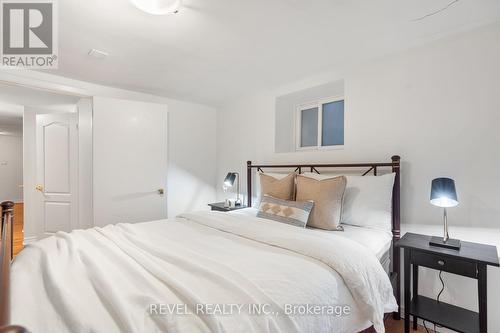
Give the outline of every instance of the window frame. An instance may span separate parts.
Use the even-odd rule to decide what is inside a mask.
[[[296,151],[306,151],[329,150],[339,150],[344,149],[345,145],[345,97],[340,95],[336,96],[333,96],[306,103],[303,103],[296,106],[295,125],[295,147]],[[322,146],[322,134],[323,106],[325,104],[336,102],[340,101],[344,101],[344,123],[342,124],[344,129],[344,144],[340,145],[334,145]],[[316,146],[301,147],[302,121],[302,111],[306,110],[316,108],[318,109],[318,121],[317,142]]]

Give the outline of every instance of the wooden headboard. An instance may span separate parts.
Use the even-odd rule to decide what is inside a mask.
[[[266,169],[290,169],[300,174],[305,171],[314,172],[320,174],[319,169],[335,169],[344,171],[348,169],[361,170],[363,176],[367,175],[372,172],[376,176],[381,168],[389,169],[395,174],[395,178],[392,201],[392,224],[393,244],[400,239],[400,183],[401,161],[401,157],[396,155],[391,157],[391,162],[359,163],[327,164],[312,164],[308,163],[298,164],[253,165],[251,161],[247,161],[247,203],[248,207],[252,207],[252,179],[253,169],[262,172]],[[390,276],[394,291],[395,296],[398,303],[398,312],[393,314],[396,319],[400,319],[400,312],[399,308],[400,298],[400,250],[393,247],[392,264],[392,270]]]

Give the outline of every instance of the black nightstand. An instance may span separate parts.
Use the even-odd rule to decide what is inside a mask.
[[[467,333],[487,333],[487,265],[499,267],[499,260],[496,247],[492,246],[462,241],[460,250],[458,251],[429,245],[430,236],[407,233],[394,245],[404,249],[404,285],[405,333],[410,333],[410,315],[413,315],[413,328],[416,329],[418,317],[422,319],[458,332]],[[479,312],[475,312],[429,298],[418,295],[418,266],[426,267],[467,277],[477,279],[478,285]],[[413,270],[413,287],[411,292],[410,280]]]
[[[217,203],[212,203],[207,205],[210,206],[212,211],[219,211],[226,212],[233,211],[245,208],[247,208],[248,207],[244,205],[240,205],[235,207],[224,207],[224,202],[221,202]]]

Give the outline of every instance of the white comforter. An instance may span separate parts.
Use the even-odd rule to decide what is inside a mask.
[[[397,310],[389,280],[375,256],[357,243],[341,237],[247,216],[211,212],[185,215],[173,219],[137,224],[121,224],[69,233],[61,233],[28,246],[15,260],[12,269],[12,322],[26,326],[34,333],[53,332],[284,332],[358,332],[373,324],[378,332],[384,332],[383,313]],[[319,314],[302,314],[307,305],[319,305]]]

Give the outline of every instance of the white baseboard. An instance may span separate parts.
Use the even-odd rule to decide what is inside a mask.
[[[39,239],[35,236],[31,236],[29,237],[25,237],[23,241],[23,245],[25,246],[38,240]]]

